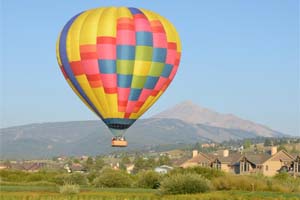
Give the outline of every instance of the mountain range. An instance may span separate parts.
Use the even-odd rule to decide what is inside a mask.
[[[24,159],[47,158],[60,155],[92,155],[103,154],[119,150],[129,151],[132,150],[150,149],[158,145],[186,144],[190,144],[198,142],[205,142],[209,141],[220,142],[227,140],[233,140],[258,137],[279,137],[284,136],[284,134],[259,124],[246,120],[240,118],[231,114],[222,114],[199,106],[189,101],[185,101],[158,114],[150,118],[138,120],[126,133],[126,138],[130,144],[126,149],[112,148],[110,145],[111,135],[108,129],[102,121],[83,121],[59,122],[32,124],[0,129],[0,139],[1,144],[0,148],[0,159]]]

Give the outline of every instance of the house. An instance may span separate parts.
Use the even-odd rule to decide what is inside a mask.
[[[236,152],[229,154],[229,150],[223,150],[211,155],[212,160],[211,167],[217,169],[221,170],[225,172],[232,172],[232,167],[237,163],[238,163],[242,155],[238,152]]]
[[[133,172],[134,168],[135,165],[133,164],[127,164],[125,165],[127,173],[130,174]]]
[[[79,173],[83,173],[87,172],[87,170],[84,166],[79,163],[73,163],[73,164],[69,166],[67,163],[64,167],[64,169],[66,169],[68,173],[78,172]]]
[[[65,156],[60,156],[56,158],[58,160],[56,161],[62,162],[67,160],[67,157]]]
[[[85,155],[82,155],[80,158],[81,161],[87,161],[89,157]]]
[[[153,170],[158,173],[165,174],[169,172],[169,171],[173,169],[173,167],[167,165],[164,165],[157,167]]]
[[[4,163],[0,163],[0,170],[9,169],[10,167],[10,165]]]
[[[282,150],[278,152],[277,151],[277,147],[272,147],[272,150],[269,158],[262,162],[260,166],[262,167],[260,168],[262,173],[267,176],[272,176],[279,172],[282,168],[287,168],[289,172],[289,170],[293,161],[294,161],[294,157],[286,152],[287,151]]]
[[[114,162],[110,163],[111,168],[115,170],[119,170],[120,169],[120,165],[119,162]]]
[[[253,152],[246,153],[234,152],[229,153],[229,150],[224,150],[217,152],[208,154],[196,151],[195,149],[193,152],[193,157],[181,165],[183,168],[195,166],[209,167],[213,168],[227,172],[237,174],[247,174],[260,173],[266,176],[272,176],[279,172],[284,170],[294,175],[299,175],[300,167],[300,156],[298,155],[294,156],[289,154],[283,150],[277,152],[277,147],[272,147],[270,152],[259,153]]]
[[[21,163],[14,163],[10,164],[10,165],[9,169],[25,171],[30,172],[37,172],[46,167],[47,164],[42,162],[23,162]]]
[[[197,150],[193,150],[192,155],[192,159],[188,160],[180,165],[180,167],[186,168],[189,167],[199,166],[204,167],[211,167],[211,164],[213,160],[209,154],[206,154],[201,152],[197,153],[199,152]]]
[[[213,148],[217,145],[214,143],[205,143],[200,145],[202,146],[200,147],[205,148],[211,148],[209,147]]]

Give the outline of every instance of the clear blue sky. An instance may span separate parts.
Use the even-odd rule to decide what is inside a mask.
[[[157,1],[141,0],[135,1],[117,0],[87,1],[79,0],[65,1],[1,0],[1,38],[0,101],[1,127],[40,122],[97,119],[80,101],[71,90],[65,81],[57,65],[55,51],[55,45],[58,34],[66,22],[77,13],[92,8],[104,6],[130,6],[152,10],[168,18],[177,28],[182,40],[183,52],[179,72],[168,90],[156,104],[143,116],[148,117],[184,100],[191,100],[197,104],[224,113],[232,113],[236,115],[265,125],[288,134],[300,135],[300,127],[299,95],[300,91],[299,74],[299,2],[295,0],[285,1],[278,0],[262,1],[201,1],[191,0],[177,1],[171,0]]]

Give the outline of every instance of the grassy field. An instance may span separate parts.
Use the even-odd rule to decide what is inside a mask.
[[[158,190],[131,188],[132,189],[124,188],[119,188],[107,189],[109,188],[100,189],[85,187],[87,188],[82,188],[80,193],[75,195],[63,195],[59,193],[57,187],[47,186],[39,187],[41,186],[1,186],[0,199],[3,200],[111,200],[109,199],[116,200],[173,200],[230,200],[300,200],[300,193],[287,193],[265,192],[257,192],[235,191],[224,191],[210,192],[201,194],[185,195],[159,195]]]

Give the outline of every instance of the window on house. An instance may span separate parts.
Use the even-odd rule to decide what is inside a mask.
[[[268,165],[266,165],[265,168],[266,171],[268,171]]]

